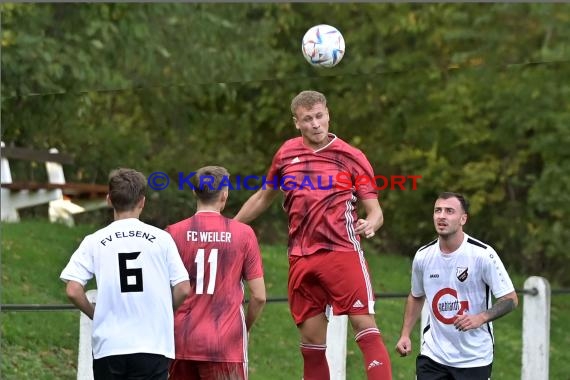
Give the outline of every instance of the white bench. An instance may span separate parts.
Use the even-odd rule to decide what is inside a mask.
[[[62,164],[73,164],[73,156],[59,153],[57,149],[51,148],[48,152],[16,147],[7,147],[1,141],[1,221],[6,222],[20,222],[19,210],[25,208],[49,203],[49,218],[51,222],[61,222],[69,226],[74,226],[74,215],[88,211],[107,207],[106,201],[107,185],[80,183],[66,183]],[[14,181],[10,167],[9,159],[17,159],[38,162],[44,162],[47,174],[47,182],[43,183],[28,181]]]

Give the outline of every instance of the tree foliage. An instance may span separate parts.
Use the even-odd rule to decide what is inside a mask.
[[[569,240],[570,136],[570,7],[565,4],[223,4],[2,4],[2,140],[16,145],[39,148],[55,147],[76,155],[76,165],[67,169],[70,179],[102,183],[111,168],[128,165],[148,173],[165,171],[175,183],[180,171],[187,174],[205,164],[224,165],[235,175],[264,175],[274,152],[285,139],[295,136],[289,109],[290,99],[300,90],[314,88],[327,94],[332,117],[331,130],[366,153],[378,175],[421,175],[417,191],[383,191],[380,196],[387,220],[375,248],[411,254],[434,235],[431,212],[436,195],[443,190],[463,191],[473,203],[467,231],[495,246],[506,262],[528,273],[548,275],[564,281],[569,255],[563,245]],[[335,25],[345,36],[347,51],[342,63],[333,69],[317,70],[306,64],[300,53],[300,38],[310,26],[320,23]],[[178,191],[175,184],[165,191],[152,193],[146,216],[160,227],[188,215],[194,209],[190,191]],[[277,204],[255,225],[263,237],[284,239],[285,217]],[[251,192],[234,191],[226,212],[233,215]]]

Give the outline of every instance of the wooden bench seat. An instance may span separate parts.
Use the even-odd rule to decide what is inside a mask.
[[[44,183],[29,181],[17,181],[19,182],[5,183],[1,183],[0,187],[16,191],[23,190],[35,191],[43,189],[48,190],[57,189],[61,189],[64,195],[66,195],[71,198],[89,199],[105,197],[108,190],[108,185],[81,183],[66,183],[62,184],[50,183]]]
[[[55,148],[45,151],[19,147],[7,147],[2,141],[1,146],[1,180],[0,184],[2,197],[1,209],[2,213],[2,221],[13,222],[19,222],[18,209],[49,203],[49,217],[52,222],[59,221],[69,225],[74,225],[73,215],[87,211],[107,207],[106,198],[108,188],[107,184],[82,183],[66,182],[62,164],[73,164],[74,160],[71,155],[60,153]],[[44,182],[32,181],[13,180],[9,160],[22,160],[45,163],[48,180]]]

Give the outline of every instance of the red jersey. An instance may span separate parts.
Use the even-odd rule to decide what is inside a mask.
[[[304,145],[302,137],[293,138],[285,142],[275,155],[265,183],[272,188],[280,187],[285,196],[283,207],[288,214],[289,222],[289,238],[288,249],[289,255],[297,256],[308,255],[322,251],[360,251],[360,237],[353,231],[357,220],[356,207],[357,200],[377,198],[378,194],[373,182],[373,170],[364,153],[330,133],[331,141],[323,148],[314,150]],[[370,181],[355,181],[359,176]]]
[[[177,246],[193,286],[193,291],[175,313],[175,354],[177,359],[223,362],[247,362],[247,334],[243,307],[244,295],[243,281],[263,277],[262,259],[257,239],[252,229],[248,225],[225,217],[216,212],[198,212],[192,217],[167,227]]]

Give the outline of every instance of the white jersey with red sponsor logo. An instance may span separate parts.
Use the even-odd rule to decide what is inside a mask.
[[[416,297],[425,296],[429,312],[429,321],[423,332],[424,341],[421,348],[421,354],[429,357],[438,363],[459,368],[486,366],[493,362],[493,327],[491,322],[484,324],[476,329],[462,332],[455,329],[453,322],[456,316],[462,314],[477,314],[491,308],[491,294],[498,298],[514,291],[512,282],[501,260],[493,248],[465,234],[463,243],[455,252],[446,254],[442,253],[438,244],[439,240],[435,240],[416,251],[412,267],[412,295]]]

